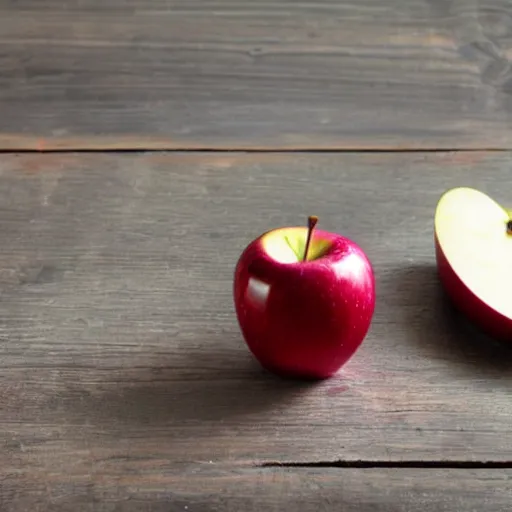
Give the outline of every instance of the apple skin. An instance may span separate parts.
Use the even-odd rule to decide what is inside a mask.
[[[352,357],[363,341],[370,327],[375,307],[375,279],[371,263],[361,248],[352,241],[340,235],[317,229],[314,236],[329,241],[331,245],[326,254],[317,259],[304,262],[282,263],[272,258],[265,250],[260,237],[249,244],[240,257],[235,270],[234,285],[234,300],[238,322],[247,345],[254,356],[264,368],[275,374],[288,377],[310,379],[325,379],[332,376]],[[268,292],[259,295],[251,291],[251,281]]]
[[[467,319],[471,323],[477,327],[483,332],[498,341],[505,342],[512,342],[512,319],[506,317],[484,302],[469,289],[459,277],[450,264],[443,251],[437,235],[434,235],[436,260],[439,278],[446,293],[452,302],[456,309],[460,311]]]

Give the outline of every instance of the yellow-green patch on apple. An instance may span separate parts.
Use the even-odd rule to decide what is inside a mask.
[[[308,227],[290,227],[273,230],[262,237],[262,242],[267,253],[275,260],[282,263],[294,263],[303,261],[306,247],[308,231]],[[315,260],[325,255],[331,245],[330,241],[317,237],[312,236],[307,256],[307,261]]]

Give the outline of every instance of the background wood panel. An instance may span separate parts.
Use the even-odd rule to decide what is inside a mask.
[[[169,0],[49,1],[24,0],[0,3],[0,105],[0,149],[101,148],[461,148],[511,148],[512,90],[512,0],[394,0],[383,3],[379,0],[326,0],[311,2],[253,0]]]
[[[75,471],[102,476],[105,465],[121,465],[127,456],[138,470],[158,459],[163,465],[272,462],[445,460],[452,461],[512,461],[511,352],[471,333],[445,303],[436,277],[432,236],[433,213],[438,198],[446,188],[458,185],[479,186],[501,200],[509,199],[510,153],[321,155],[181,154],[133,155],[3,155],[0,168],[0,474],[65,475]],[[377,274],[378,300],[373,326],[362,348],[337,377],[315,385],[277,379],[260,370],[244,346],[234,315],[231,292],[234,265],[242,249],[254,237],[274,226],[302,223],[311,212],[319,215],[322,228],[342,232],[362,245],[373,262]]]
[[[22,477],[17,481],[7,481],[2,510],[8,512],[32,510],[36,512],[50,510],[57,512],[69,511],[122,512],[212,512],[216,511],[231,512],[264,510],[310,512],[321,510],[342,510],[346,512],[410,512],[417,509],[426,512],[476,511],[503,512],[509,509],[512,493],[510,483],[512,471],[494,470],[477,471],[465,470],[447,470],[435,472],[426,470],[357,470],[351,469],[295,470],[225,470],[211,466],[177,471],[160,465],[158,461],[150,461],[142,470],[132,471],[133,462],[126,460],[122,462],[125,472],[112,472],[106,477],[100,477],[71,474],[65,477],[51,474],[37,482],[27,484]],[[110,464],[105,466],[106,471],[113,470]]]

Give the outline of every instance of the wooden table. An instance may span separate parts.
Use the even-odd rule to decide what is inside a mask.
[[[512,352],[469,330],[444,297],[436,275],[433,245],[433,215],[438,198],[448,188],[460,185],[479,187],[504,203],[512,201],[512,0],[324,0],[313,2],[242,0],[4,0],[0,5],[0,506],[2,512],[73,511],[312,511],[373,512],[508,511],[512,502]],[[242,248],[260,233],[279,225],[302,224],[311,212],[320,216],[322,227],[352,237],[366,250],[376,270],[378,296],[374,322],[362,347],[337,377],[317,383],[285,381],[262,371],[243,343],[232,303],[233,270]]]

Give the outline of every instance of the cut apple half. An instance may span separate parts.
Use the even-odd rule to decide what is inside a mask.
[[[511,212],[503,207],[483,192],[467,187],[450,189],[440,198],[435,215],[435,232],[439,271],[444,284],[450,296],[461,309],[493,332],[507,330],[507,320],[512,334],[512,235]]]

